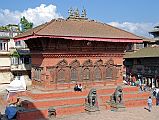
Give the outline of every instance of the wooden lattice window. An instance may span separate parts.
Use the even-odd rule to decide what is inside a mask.
[[[113,68],[109,67],[107,68],[106,69],[106,79],[112,79],[113,77]]]
[[[94,79],[97,80],[101,80],[101,71],[99,67],[95,67],[94,72]]]
[[[89,68],[85,68],[83,71],[83,79],[85,80],[89,80],[90,78],[90,72]]]
[[[75,68],[71,69],[71,81],[77,81],[78,79],[78,73],[77,69],[73,69]]]
[[[60,69],[57,74],[57,82],[64,82],[65,80],[65,71],[66,70]]]
[[[34,79],[40,81],[41,79],[42,68],[37,67],[35,68],[34,69]]]

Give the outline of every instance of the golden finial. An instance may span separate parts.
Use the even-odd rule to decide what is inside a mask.
[[[68,10],[69,16],[69,18],[73,18],[74,16],[72,7]]]
[[[78,7],[74,12],[74,14],[75,18],[79,18],[80,17]]]
[[[81,16],[81,18],[86,18],[87,13],[86,15],[86,9],[83,8]]]

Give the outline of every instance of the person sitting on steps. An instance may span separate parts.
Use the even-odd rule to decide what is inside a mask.
[[[78,85],[77,83],[74,88],[75,93],[77,91],[81,91],[82,93],[82,85],[80,84]]]
[[[76,84],[74,88],[75,93],[77,90],[78,92],[78,84]]]
[[[82,93],[82,85],[80,83],[78,86],[78,91],[81,91]]]

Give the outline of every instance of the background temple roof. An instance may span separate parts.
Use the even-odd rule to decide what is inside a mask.
[[[111,26],[107,24],[102,23],[94,21],[95,20],[77,20],[79,19],[74,20],[66,19],[67,20],[62,19],[58,19],[58,20],[53,19],[51,21],[36,27],[25,32],[15,37],[15,39],[22,38],[29,36],[39,35],[40,36],[44,36],[42,35],[49,36],[63,36],[80,37],[87,37],[94,38],[92,37],[101,38],[116,38],[137,39],[142,39],[142,38],[124,30],[122,30],[118,28]]]
[[[156,46],[152,47],[147,47],[139,50],[135,52],[126,52],[126,54],[125,54],[124,58],[139,58],[152,57],[159,57],[159,46]]]

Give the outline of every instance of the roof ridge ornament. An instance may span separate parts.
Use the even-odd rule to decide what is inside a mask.
[[[79,11],[77,7],[77,9],[72,9],[72,7],[68,10],[69,16],[67,19],[80,20],[86,20],[89,18],[86,18],[87,13],[86,15],[86,9],[83,8],[83,9],[81,14],[81,16]]]
[[[86,10],[87,9],[83,8],[81,16],[81,18],[86,18],[86,14],[87,16],[86,11]]]

